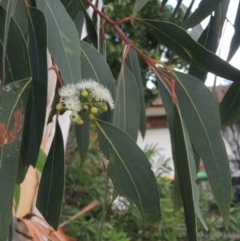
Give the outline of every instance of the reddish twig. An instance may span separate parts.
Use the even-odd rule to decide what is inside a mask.
[[[115,31],[124,42],[125,42],[129,50],[129,47],[132,47],[146,62],[149,66],[155,70],[162,76],[163,76],[166,81],[169,85],[171,89],[172,95],[172,101],[175,102],[176,98],[176,96],[174,86],[174,79],[170,77],[166,74],[154,64],[155,60],[152,59],[143,53],[142,50],[137,47],[127,38],[123,32],[117,25],[126,21],[131,20],[140,20],[139,18],[133,17],[128,17],[123,19],[116,22],[115,22],[111,19],[109,17],[105,12],[101,12],[90,0],[86,0],[87,3],[93,8],[96,13],[100,16],[113,27]],[[124,58],[122,62],[123,64],[126,57],[125,54],[123,56]],[[165,66],[165,65],[161,63],[161,65]]]

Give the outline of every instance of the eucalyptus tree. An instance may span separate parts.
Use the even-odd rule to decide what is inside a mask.
[[[231,179],[228,160],[225,148],[220,132],[221,125],[231,125],[239,116],[239,91],[240,71],[215,54],[222,32],[228,6],[230,0],[202,0],[196,10],[190,15],[192,4],[188,7],[183,23],[172,23],[176,10],[169,22],[158,19],[151,19],[151,15],[144,18],[138,17],[139,11],[147,6],[149,1],[135,0],[132,14],[120,19],[114,19],[109,16],[101,0],[97,2],[88,0],[23,0],[0,0],[0,53],[1,57],[0,74],[1,84],[0,117],[0,240],[4,241],[12,237],[14,226],[19,222],[30,223],[23,219],[12,219],[13,199],[17,199],[16,185],[23,181],[29,166],[38,167],[42,173],[37,198],[36,205],[48,224],[50,231],[43,234],[48,238],[54,240],[50,235],[58,227],[64,188],[64,147],[62,130],[65,123],[58,124],[62,114],[67,112],[76,130],[77,143],[83,166],[88,152],[89,132],[92,125],[96,125],[102,159],[104,166],[117,194],[126,197],[138,207],[144,221],[152,223],[161,221],[161,199],[154,175],[148,160],[136,143],[138,130],[144,138],[146,126],[144,95],[138,58],[142,59],[155,74],[158,86],[168,118],[175,167],[174,198],[176,212],[183,206],[185,215],[188,239],[192,241],[197,240],[196,217],[207,230],[206,224],[202,217],[199,205],[199,190],[196,183],[199,158],[203,160],[211,187],[226,228],[228,227],[231,198]],[[177,72],[168,65],[148,55],[134,42],[134,37],[126,35],[121,27],[124,22],[131,22],[134,28],[141,26],[142,34],[149,33],[160,43],[190,64],[189,74]],[[121,41],[122,46],[120,69],[116,82],[106,59],[107,26],[111,27]],[[220,104],[220,110],[212,95],[204,84],[208,71],[234,82]],[[41,148],[45,121],[53,122],[54,136],[45,161],[38,158]],[[191,38],[187,30],[197,25],[209,15],[210,22],[197,41]],[[238,9],[235,24],[235,31],[230,48],[229,61],[239,46],[240,38],[238,25],[240,14]],[[52,112],[46,112],[46,104],[52,102]],[[53,82],[57,79],[56,90],[49,87]],[[29,228],[30,237],[36,235]],[[48,95],[54,96],[51,102]],[[40,161],[44,168],[39,168]],[[182,1],[178,1],[177,9]],[[117,8],[112,10],[118,12]]]

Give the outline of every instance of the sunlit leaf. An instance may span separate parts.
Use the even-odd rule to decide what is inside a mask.
[[[183,28],[187,29],[195,26],[198,24],[213,12],[223,0],[210,0],[212,1],[206,0],[201,0],[198,7],[194,12],[182,25]]]
[[[113,118],[112,123],[124,131],[132,137],[135,141],[137,140],[139,123],[140,106],[139,105],[139,93],[135,78],[125,63],[121,69],[117,82],[117,90],[116,101]]]
[[[60,127],[57,122],[55,136],[52,143],[42,174],[39,186],[38,194],[37,199],[37,203],[36,205],[39,210],[48,223],[55,229],[57,229],[59,222],[60,217],[63,198],[64,188],[64,152],[63,139]]]
[[[233,83],[228,90],[220,103],[219,108],[220,106],[221,123],[222,127],[230,126],[236,122],[240,115],[240,84],[238,83]]]
[[[143,138],[144,138],[146,130],[146,110],[144,94],[143,85],[138,57],[136,52],[131,48],[130,47],[129,53],[126,59],[126,64],[129,68],[133,74],[136,80],[137,86],[138,86],[139,98],[140,112],[139,129]]]
[[[28,99],[28,95],[29,89],[31,83],[31,79],[24,79],[5,86],[2,90],[0,101],[0,113],[1,111],[0,120],[0,189],[0,204],[0,240],[7,240],[8,235],[8,231],[11,219],[12,213],[12,203],[17,172],[22,132],[24,122],[25,108]]]
[[[149,162],[144,154],[134,141],[134,140],[121,130],[113,125],[100,121],[96,121],[101,150],[102,150],[105,157],[110,161],[107,167],[108,174],[112,180],[115,187],[119,194],[131,200],[139,209],[144,220],[151,223],[159,221],[161,217],[160,212],[159,194],[157,184]],[[102,148],[102,139],[105,146],[106,147]],[[106,148],[108,148],[109,152],[105,152]]]
[[[213,73],[224,78],[239,82],[240,80],[240,71],[232,66],[228,63],[206,49],[191,38],[187,32],[183,29],[174,24],[166,22],[161,21],[149,20],[141,20],[148,28],[148,29],[156,39],[177,54],[190,63],[202,69]]]
[[[65,84],[70,83],[75,83],[80,80],[80,52],[75,50],[78,50],[80,46],[79,42],[78,33],[76,28],[73,22],[63,6],[60,1],[37,0],[37,5],[40,10],[44,13],[46,20],[47,24],[48,38],[48,47],[51,55],[56,62],[58,67],[60,71]]]

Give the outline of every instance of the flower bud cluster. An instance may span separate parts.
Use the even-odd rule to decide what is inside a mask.
[[[62,111],[71,110],[72,112],[70,118],[73,122],[79,124],[79,125],[83,124],[83,121],[79,115],[79,111],[88,111],[88,117],[90,120],[94,120],[96,115],[99,112],[106,112],[108,109],[108,105],[112,109],[114,109],[114,102],[112,96],[110,92],[107,88],[93,80],[89,79],[90,80],[84,80],[76,84],[68,84],[59,89],[59,94],[62,98],[61,104],[57,104],[56,109]],[[80,101],[80,97],[81,99],[83,101]]]

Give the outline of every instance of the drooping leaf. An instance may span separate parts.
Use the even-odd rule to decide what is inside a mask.
[[[31,62],[31,66],[33,79],[33,106],[32,113],[31,132],[29,142],[27,159],[27,163],[35,167],[41,143],[42,139],[43,131],[45,123],[46,110],[47,100],[47,81],[48,77],[47,62],[47,30],[45,18],[41,11],[32,7],[28,7],[29,23],[29,50]]]
[[[27,102],[29,89],[31,83],[31,79],[24,79],[5,86],[2,90],[0,101],[0,109],[1,113],[0,118],[0,183],[0,204],[0,240],[7,240],[10,222],[11,222],[12,212],[12,205],[13,197],[18,165],[19,155],[21,144],[21,139],[23,126],[24,122],[25,108]]]
[[[239,106],[240,100],[240,84],[238,83],[233,83],[228,90],[224,96],[222,100],[219,105],[220,109],[221,123],[222,127],[230,126],[236,122],[240,115],[240,104]]]
[[[110,161],[107,167],[108,174],[112,180],[115,187],[119,194],[131,200],[139,209],[145,221],[153,223],[159,221],[161,217],[160,212],[159,194],[157,184],[149,162],[144,154],[134,141],[134,140],[121,130],[113,125],[98,120],[96,123],[97,124],[100,147],[105,157]],[[102,139],[105,146],[102,149]],[[108,153],[104,152],[108,147]]]
[[[137,12],[141,10],[147,3],[148,2],[150,1],[148,0],[135,0],[134,8],[133,12],[133,16],[136,16]]]
[[[5,66],[6,59],[7,49],[9,34],[10,23],[12,18],[13,12],[13,10],[14,4],[16,0],[9,0],[7,3],[6,12],[4,16],[2,17],[4,18],[3,25],[4,26],[2,30],[4,32],[3,37],[3,45],[2,60],[2,66],[3,72],[1,77],[2,80],[0,84],[0,91],[1,89],[5,83],[6,79],[6,64]]]
[[[26,173],[28,169],[27,158],[28,148],[30,133],[31,120],[33,104],[32,95],[32,88],[30,88],[27,103],[25,109],[25,113],[23,129],[22,137],[21,148],[19,158],[18,169],[16,182],[17,184],[21,184],[24,180]]]
[[[86,23],[86,25],[88,36],[93,45],[97,48],[98,48],[98,38],[97,33],[91,18],[90,17],[87,11],[86,10],[84,5],[81,0],[79,1],[83,12],[85,17]]]
[[[219,40],[219,35],[217,32],[219,29],[219,27],[217,23],[217,15],[213,15],[215,16],[211,16],[210,21],[208,25],[203,32],[200,37],[198,41],[198,43],[205,47],[208,50],[214,53],[216,52],[218,46]],[[208,72],[202,70],[198,68],[193,65],[191,65],[189,69],[189,74],[192,75],[197,78],[204,82],[205,82]]]
[[[228,159],[224,143],[220,133],[220,117],[217,103],[208,89],[201,81],[189,75],[177,72],[176,72],[176,81],[175,85],[177,97],[181,114],[187,128],[189,135],[196,150],[203,160],[210,184],[222,217],[226,226],[228,225],[231,197],[231,180]]]
[[[196,169],[193,155],[192,148],[186,128],[184,122],[181,118],[176,107],[175,108],[174,130],[175,154],[175,158],[176,158],[175,162],[177,166],[178,176],[180,187],[183,204],[187,231],[188,240],[193,240],[193,241],[197,240],[197,234],[195,212],[195,206],[197,206],[200,214],[198,198],[199,200],[199,191],[195,181],[197,180],[196,173]]]
[[[187,29],[195,26],[198,24],[213,12],[223,0],[210,0],[212,1],[206,0],[201,0],[198,7],[194,12],[182,25],[183,28]]]
[[[31,77],[31,73],[28,53],[26,43],[22,34],[19,28],[13,19],[11,19],[9,28],[8,35],[9,36],[8,41],[5,61],[6,59],[6,77],[5,84],[11,83],[11,82]],[[6,11],[2,8],[0,7],[0,54],[3,54],[4,30],[6,13]],[[3,74],[3,66],[1,63],[0,68],[0,77],[2,80]]]
[[[90,123],[88,119],[88,115],[87,112],[82,112],[81,115],[81,117],[84,122],[84,124],[80,126],[79,125],[75,125],[75,132],[77,143],[78,148],[80,155],[80,161],[81,165],[85,162],[88,152],[90,137]]]
[[[52,143],[42,174],[40,182],[39,187],[36,206],[39,210],[47,222],[55,229],[57,229],[59,222],[60,217],[63,198],[64,186],[64,150],[63,139],[60,127],[57,122],[55,136]]]
[[[162,0],[161,3],[160,9],[161,9],[165,6],[168,1],[169,0]]]
[[[240,45],[240,2],[239,2],[237,11],[235,20],[234,25],[234,29],[235,31],[233,37],[231,38],[231,42],[229,51],[227,59],[228,62],[233,56],[239,47]]]
[[[138,87],[139,97],[140,113],[139,117],[140,117],[139,125],[139,129],[143,138],[144,138],[146,130],[146,111],[144,95],[143,84],[141,76],[141,74],[139,62],[137,54],[132,48],[130,48],[129,53],[126,59],[126,64],[129,68],[133,74],[136,80],[137,85]]]
[[[172,22],[177,12],[181,5],[182,1],[183,0],[178,0],[177,3],[177,5],[176,5],[170,19],[171,23]]]
[[[180,186],[178,175],[177,166],[175,162],[176,159],[175,154],[174,130],[174,113],[175,113],[174,109],[174,105],[172,101],[171,95],[171,91],[165,80],[160,76],[158,72],[154,71],[156,75],[157,79],[157,84],[160,95],[166,112],[168,121],[169,129],[171,140],[172,153],[174,164],[175,170],[174,191],[173,199],[174,205],[174,211],[177,212],[182,206],[182,199],[181,195]]]
[[[211,72],[215,74],[224,78],[239,82],[240,80],[240,71],[232,66],[228,63],[209,51],[192,39],[186,31],[174,24],[166,22],[161,21],[147,20],[141,20],[148,28],[148,29],[153,35],[157,39],[163,44],[177,54],[190,63],[206,71]],[[178,37],[176,40],[176,35]]]
[[[108,88],[112,95],[114,100],[115,100],[116,94],[115,82],[109,67],[106,61],[100,53],[93,47],[87,43],[80,40],[81,44],[81,75],[82,79],[88,79],[90,78],[94,80]]]
[[[47,24],[48,38],[48,47],[51,55],[56,62],[59,69],[62,77],[65,84],[70,83],[75,83],[80,80],[80,53],[78,50],[80,46],[77,30],[73,22],[63,6],[59,0],[57,1],[37,0],[37,5],[40,10],[44,13],[46,20]]]
[[[112,123],[121,129],[129,135],[136,141],[137,140],[139,123],[140,106],[139,105],[139,93],[135,78],[125,63],[121,69],[117,82],[117,90],[116,101],[113,118]]]

